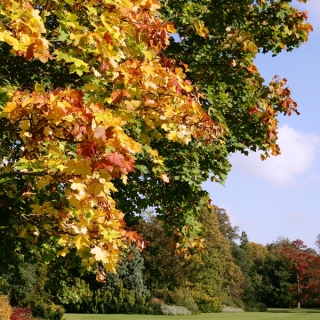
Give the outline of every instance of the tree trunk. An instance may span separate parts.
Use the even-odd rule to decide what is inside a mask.
[[[299,273],[297,273],[297,294],[298,306],[296,307],[300,308],[300,301],[301,303],[300,299],[301,295],[300,292],[300,280]]]

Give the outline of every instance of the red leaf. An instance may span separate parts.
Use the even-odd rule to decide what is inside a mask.
[[[136,248],[140,251],[141,251],[145,248],[148,243],[144,238],[143,236],[139,234],[135,231],[126,231],[125,237],[131,242],[135,242],[136,246]]]
[[[127,237],[129,241],[134,242],[138,239],[139,236],[136,231],[126,231],[126,237]]]
[[[96,153],[96,150],[97,142],[93,141],[86,141],[82,143],[81,143],[80,147],[77,152],[80,155],[82,155],[87,158],[93,157],[91,156]]]
[[[27,60],[31,60],[34,54],[35,44],[30,44],[32,45],[29,45],[27,50],[25,54],[26,61]]]
[[[255,113],[258,113],[259,111],[260,110],[256,107],[254,107],[249,110],[249,114],[251,115]]]
[[[108,155],[107,156],[107,157],[110,161],[112,163],[115,165],[119,166],[121,168],[125,167],[125,164],[123,163],[124,157],[122,154],[115,152],[116,153],[112,153]]]
[[[100,168],[104,168],[110,172],[110,173],[113,172],[114,168],[114,167],[110,162],[108,159],[105,159],[101,160],[97,162],[93,165],[94,169],[95,170],[99,170]]]

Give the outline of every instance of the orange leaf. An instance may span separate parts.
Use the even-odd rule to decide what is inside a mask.
[[[130,95],[128,91],[122,90],[117,89],[116,91],[111,94],[112,98],[112,101],[115,105],[116,104],[120,103],[123,99],[125,97],[130,97]]]

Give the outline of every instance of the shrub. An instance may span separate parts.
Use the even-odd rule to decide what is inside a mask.
[[[208,294],[206,290],[202,290],[198,288],[194,288],[189,292],[191,293],[194,300],[198,306],[200,311],[206,313],[220,312],[222,308],[222,301],[223,303],[222,297],[218,296],[214,296],[210,294]]]
[[[55,304],[47,305],[40,301],[39,303],[34,305],[31,307],[32,313],[34,317],[38,317],[45,320],[63,320],[64,310],[62,307],[54,305]]]
[[[191,312],[184,307],[180,306],[176,306],[162,305],[161,308],[162,313],[165,315],[191,315]]]
[[[133,290],[124,289],[122,285],[115,287],[112,291],[104,289],[91,290],[88,284],[84,281],[79,279],[73,288],[78,294],[76,299],[69,300],[65,306],[67,312],[80,313],[106,314],[107,313],[113,314],[118,313],[156,314],[162,314],[159,305],[151,302],[151,297],[148,295],[139,295]]]
[[[221,312],[226,313],[240,313],[244,312],[244,310],[240,308],[236,308],[231,306],[224,306],[221,311]]]
[[[173,291],[171,291],[167,289],[160,289],[155,291],[156,298],[153,299],[159,299],[157,300],[162,301],[162,304],[167,304],[180,306],[184,307],[190,311],[193,313],[191,314],[197,314],[201,313],[192,295],[192,291],[185,288],[178,288]]]
[[[38,284],[39,280],[37,276],[37,265],[28,263],[24,263],[19,266],[17,271],[15,274],[11,274],[10,289],[10,300],[13,306],[17,306],[21,307],[27,305],[31,301],[34,294],[36,285]],[[40,291],[44,294],[40,288],[37,289]]]
[[[266,312],[267,310],[267,306],[263,303],[258,302],[254,303],[246,305],[246,306],[245,310],[251,312]]]
[[[8,295],[0,295],[0,320],[10,320],[10,317],[12,313],[12,307],[10,306],[9,299]]]
[[[230,304],[231,306],[245,310],[246,306],[246,305],[241,299],[237,298],[233,298],[230,302]]]
[[[30,320],[32,317],[32,312],[30,308],[13,308],[13,310],[12,314],[10,318],[10,320]]]

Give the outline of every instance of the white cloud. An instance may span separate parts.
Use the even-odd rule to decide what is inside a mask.
[[[306,174],[313,165],[316,159],[317,149],[320,143],[320,138],[314,134],[308,134],[294,130],[287,125],[285,125],[279,128],[279,138],[278,143],[281,149],[281,155],[269,158],[262,162],[258,153],[251,152],[247,157],[239,153],[236,154],[231,157],[231,161],[234,170],[241,171],[266,179],[275,184],[282,185],[293,182],[299,175]]]

